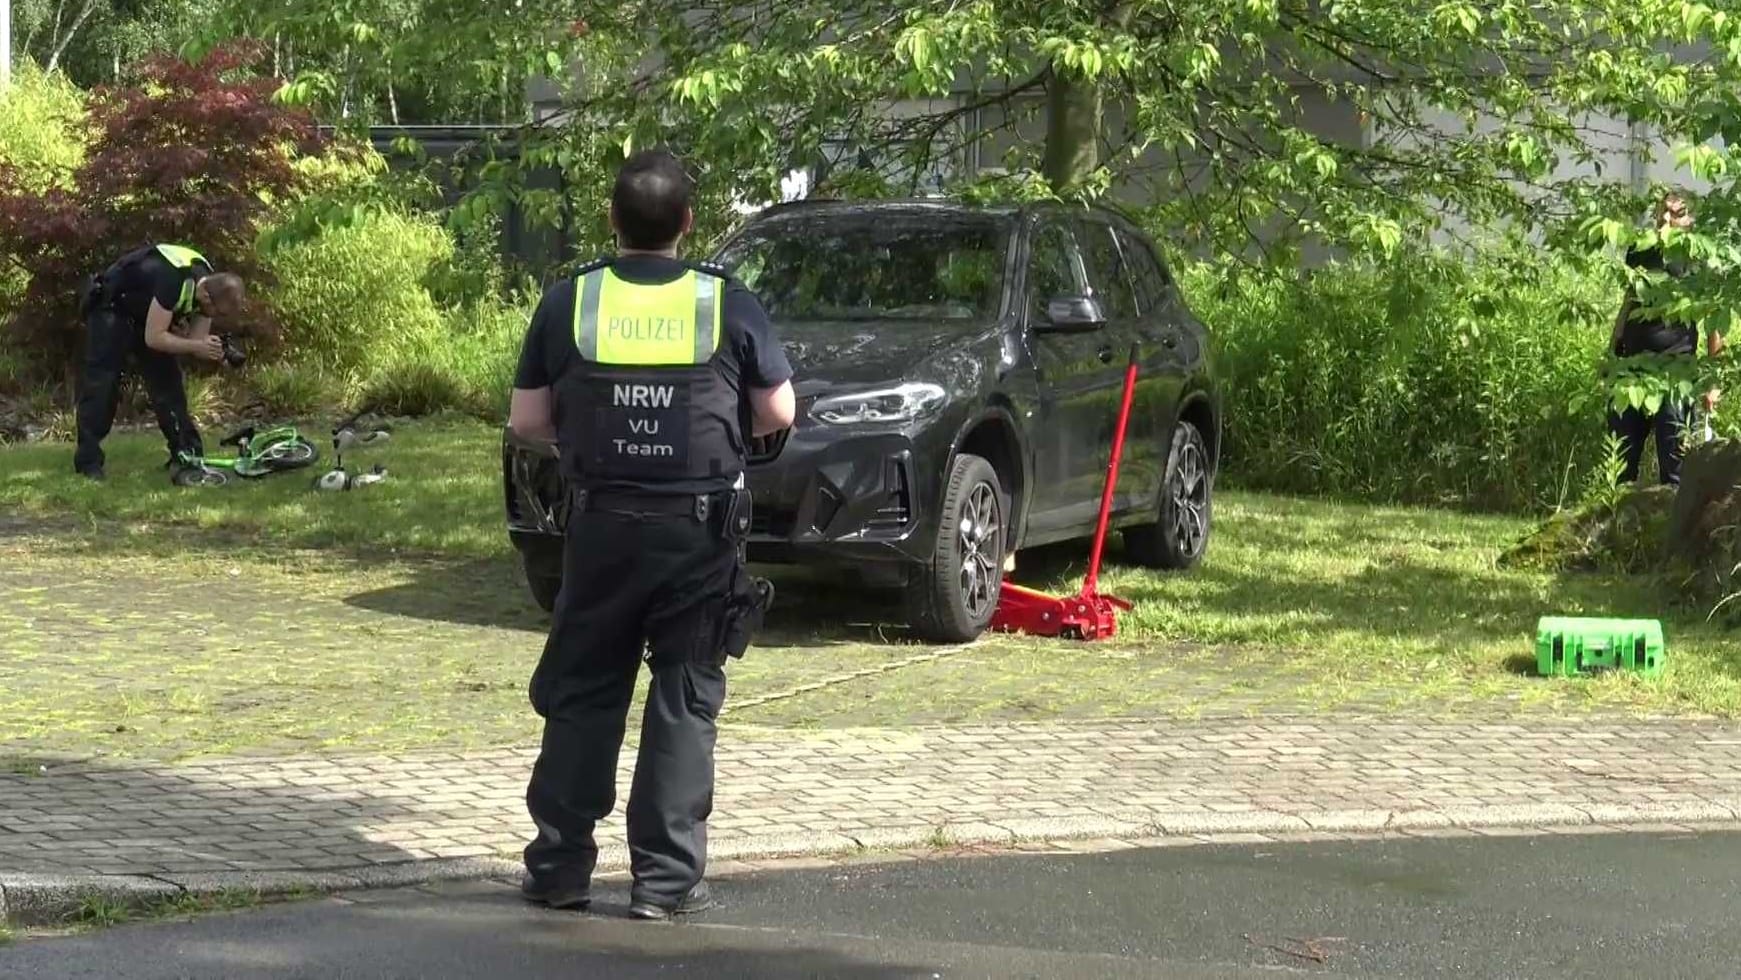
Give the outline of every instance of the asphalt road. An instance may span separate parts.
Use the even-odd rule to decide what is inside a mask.
[[[80,937],[28,939],[0,952],[0,978],[347,978],[736,977],[781,978],[1151,977],[1184,980],[1259,976],[1680,978],[1741,976],[1741,931],[1733,928],[1741,879],[1741,834],[1470,838],[1289,845],[1196,846],[1082,856],[979,857],[733,878],[717,886],[726,907],[677,926],[624,919],[626,885],[610,884],[591,915],[556,913],[529,907],[498,882],[353,895],[180,921],[129,925]]]

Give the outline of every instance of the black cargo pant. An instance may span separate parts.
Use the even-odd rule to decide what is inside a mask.
[[[203,454],[201,439],[190,417],[180,366],[174,356],[145,346],[143,325],[123,317],[110,308],[91,309],[86,316],[87,342],[81,388],[76,410],[77,442],[73,468],[81,472],[101,466],[105,460],[101,442],[109,434],[117,411],[123,370],[132,365],[146,385],[150,402],[172,459],[180,448]]]
[[[712,811],[716,722],[726,694],[722,637],[728,605],[744,578],[737,539],[724,528],[727,494],[710,498],[709,515],[630,512],[630,504],[603,499],[571,505],[565,545],[563,579],[547,644],[529,687],[533,706],[545,721],[541,750],[529,784],[526,804],[539,834],[523,852],[527,868],[540,882],[585,884],[596,864],[595,824],[614,809],[617,761],[644,648],[651,676],[626,818],[634,898],[672,907],[704,876],[707,821]]]
[[[1620,439],[1624,466],[1620,480],[1623,484],[1637,481],[1646,441],[1654,428],[1661,483],[1679,486],[1681,465],[1684,453],[1683,439],[1685,426],[1691,418],[1692,404],[1665,400],[1657,413],[1652,417],[1639,408],[1628,408],[1623,414],[1609,410],[1608,421],[1610,429]]]

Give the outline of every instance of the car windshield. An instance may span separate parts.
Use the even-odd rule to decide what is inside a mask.
[[[845,320],[986,320],[1000,313],[1007,232],[1004,224],[992,218],[921,217],[863,213],[781,220],[746,232],[720,255],[721,262],[761,299],[771,318],[786,322]]]

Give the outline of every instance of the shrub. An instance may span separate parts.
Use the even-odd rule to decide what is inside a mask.
[[[423,416],[455,408],[466,410],[471,393],[465,389],[463,381],[445,364],[411,358],[392,360],[363,384],[360,402],[375,411],[400,416]]]
[[[1599,369],[1619,299],[1619,284],[1597,274],[1506,248],[1470,264],[1444,254],[1416,253],[1385,264],[1345,263],[1297,277],[1238,275],[1205,264],[1188,268],[1182,278],[1195,311],[1211,326],[1226,403],[1225,457],[1231,482],[1248,487],[1357,497],[1374,501],[1462,505],[1511,511],[1553,507],[1575,495],[1584,474],[1601,459],[1604,428]]]
[[[15,71],[14,79],[4,98],[0,98],[0,164],[15,169],[19,186],[38,194],[52,186],[64,186],[83,158],[83,104],[81,92],[61,75],[44,75],[28,60]],[[0,323],[20,307],[29,279],[26,268],[8,262],[0,267]],[[0,376],[0,390],[5,390],[9,379]]]
[[[319,411],[332,408],[346,401],[347,385],[318,365],[308,365],[291,362],[263,364],[248,372],[246,383],[259,410],[271,418],[307,417]]]
[[[328,227],[317,234],[269,249],[262,260],[275,282],[267,298],[280,325],[285,360],[302,366],[316,366],[341,376],[364,377],[376,372],[409,337],[415,345],[442,333],[441,313],[422,282],[432,269],[452,253],[452,242],[434,219],[398,211],[370,211],[352,222]]]
[[[360,401],[374,408],[398,414],[417,415],[452,410],[489,420],[504,419],[516,361],[530,312],[528,307],[489,299],[450,312],[441,334],[402,338],[389,357],[364,383]]]
[[[28,60],[15,70],[13,81],[4,98],[0,98],[0,161],[19,170],[21,182],[39,191],[55,185],[64,185],[82,162],[85,151],[83,93],[61,74],[45,75]]]
[[[50,367],[68,368],[79,336],[76,310],[77,284],[130,248],[156,239],[194,243],[219,266],[250,276],[254,271],[254,238],[271,202],[292,195],[303,179],[294,166],[296,152],[314,147],[317,135],[311,116],[273,101],[276,81],[246,73],[261,53],[257,46],[236,45],[216,50],[195,64],[163,56],[145,63],[137,86],[98,90],[91,99],[92,142],[70,185],[38,189],[32,176],[13,164],[0,164],[0,260],[26,269],[31,280],[12,320],[15,336]]]

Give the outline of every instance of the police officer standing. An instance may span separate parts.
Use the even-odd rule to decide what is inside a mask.
[[[217,362],[226,356],[221,338],[210,335],[211,319],[239,314],[245,291],[242,279],[232,273],[214,273],[211,264],[194,249],[172,244],[155,244],[128,253],[91,280],[81,298],[81,312],[86,319],[87,341],[83,379],[76,411],[77,441],[73,466],[78,473],[99,481],[104,477],[102,441],[109,433],[116,413],[122,372],[131,360],[144,381],[172,463],[180,450],[203,453],[200,437],[190,417],[178,355],[190,355]]]
[[[626,817],[633,878],[631,914],[649,920],[702,910],[713,904],[704,880],[706,823],[712,809],[715,721],[725,699],[725,661],[742,653],[771,596],[766,584],[746,575],[741,546],[749,525],[749,494],[742,490],[747,438],[783,431],[795,418],[790,366],[758,299],[719,268],[677,259],[678,246],[693,224],[690,181],[679,160],[662,150],[630,157],[617,176],[609,214],[620,251],[547,290],[531,322],[514,383],[509,425],[522,438],[554,440],[565,477],[574,491],[567,522],[562,585],[547,642],[530,684],[531,702],[546,724],[526,800],[538,834],[525,850],[525,897],[558,908],[586,908],[597,855],[594,826],[614,808],[616,764],[643,649],[652,675]]]
[[[1617,413],[1611,406],[1608,412],[1609,429],[1620,441],[1623,467],[1619,482],[1630,483],[1637,481],[1646,441],[1654,429],[1660,482],[1679,486],[1681,465],[1685,451],[1683,436],[1692,414],[1692,404],[1667,397],[1653,416],[1634,406]],[[1695,357],[1700,333],[1697,324],[1637,312],[1638,297],[1629,285],[1611,337],[1611,353],[1622,359],[1649,353],[1690,359]],[[1694,225],[1687,199],[1671,192],[1663,196],[1655,215],[1659,234],[1684,233]],[[1627,266],[1678,279],[1687,274],[1684,262],[1666,258],[1661,244],[1643,250],[1633,248],[1626,255]],[[1724,333],[1713,328],[1707,330],[1706,351],[1713,358],[1724,351]],[[1714,388],[1703,396],[1705,412],[1714,411],[1722,392]]]

